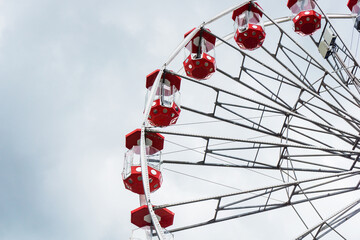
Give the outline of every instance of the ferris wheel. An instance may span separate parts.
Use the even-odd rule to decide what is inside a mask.
[[[359,65],[356,59],[360,25],[360,0],[340,1],[336,4],[347,4],[349,12],[340,14],[327,14],[316,0],[287,0],[288,17],[272,17],[271,9],[263,9],[260,1],[246,1],[222,12],[213,18],[186,32],[183,40],[162,67],[147,75],[144,85],[148,90],[142,126],[126,135],[126,146],[129,150],[125,155],[123,178],[125,187],[139,196],[141,206],[131,211],[131,222],[137,227],[130,239],[136,240],[145,239],[220,239],[225,238],[270,239],[353,239],[354,234],[359,237],[360,187],[360,96]],[[245,235],[247,230],[252,237]]]

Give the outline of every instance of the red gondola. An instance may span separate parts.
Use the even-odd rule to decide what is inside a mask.
[[[206,31],[211,31],[208,29],[201,29],[189,42],[186,46],[186,48],[190,53],[183,63],[186,74],[190,77],[200,80],[204,79],[208,79],[216,70],[215,54],[215,49],[214,49],[216,38]],[[195,28],[185,34],[184,37],[187,37]]]
[[[315,2],[312,0],[288,0],[287,6],[291,10],[294,15],[293,21],[294,25],[295,32],[303,36],[310,35],[311,35],[316,31],[321,28],[321,15],[314,10],[315,6]]]
[[[125,153],[125,157],[123,173],[123,181],[126,188],[131,191],[138,194],[144,194],[144,190],[143,186],[141,170],[140,153],[140,138],[141,130],[137,129],[126,135],[126,146],[129,150]],[[145,146],[146,155],[148,163],[148,173],[150,189],[151,192],[155,191],[161,187],[162,181],[162,175],[160,169],[161,160],[160,157],[160,152],[163,148],[164,138],[161,134],[157,133],[146,133],[145,140]]]
[[[236,9],[233,13],[232,18],[235,22],[236,27],[235,32],[234,38],[236,42],[241,49],[248,50],[254,50],[262,46],[266,36],[263,25],[262,18],[262,11],[259,9],[261,8],[257,3],[249,2]]]
[[[358,0],[349,0],[348,4],[347,5],[349,9],[350,9],[352,13],[357,14],[357,15],[354,26],[356,30],[360,32],[360,1]]]
[[[171,125],[176,123],[181,112],[180,105],[180,93],[179,93],[181,82],[181,78],[173,74],[164,72],[161,78],[150,113],[148,119],[149,123],[154,126],[163,127]],[[146,87],[148,90],[148,95],[151,90],[155,80],[160,70],[158,69],[146,76]],[[145,98],[148,99],[148,97]]]

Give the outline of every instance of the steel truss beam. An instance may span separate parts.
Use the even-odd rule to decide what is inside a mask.
[[[350,219],[360,212],[360,207],[358,206],[360,202],[360,199],[359,199],[334,214],[326,219],[322,221],[307,231],[296,238],[296,240],[301,240],[305,238],[310,235],[312,239],[319,239],[323,237],[328,233],[331,231],[335,231],[336,228]]]
[[[219,222],[261,213],[290,206],[294,206],[302,203],[311,202],[322,199],[359,190],[359,183],[360,170],[355,171],[340,173],[327,176],[277,185],[268,187],[260,188],[244,191],[240,191],[229,194],[214,196],[192,200],[158,205],[154,208],[156,209],[187,205],[208,201],[213,201],[216,206],[214,217],[205,222],[201,222],[177,228],[169,229],[170,233],[198,227]],[[339,224],[338,219],[330,223]],[[271,197],[275,194],[277,194],[276,200]],[[338,188],[333,187],[341,184],[342,187]],[[220,217],[219,215],[225,212],[224,216]],[[348,179],[352,180],[350,184]]]
[[[316,40],[312,37],[313,40],[317,47],[319,45],[321,40],[322,40],[324,33],[327,28],[333,33],[335,34],[336,38],[335,42],[332,46],[331,52],[330,59],[327,59],[327,61],[341,81],[348,86],[353,84],[360,95],[360,82],[356,75],[359,69],[359,65],[355,58],[345,44],[336,30],[333,26],[329,18],[323,11],[318,3],[316,3],[317,7],[319,8],[325,19],[325,24],[323,33],[321,35],[320,39]],[[345,64],[347,61],[347,65]]]
[[[234,76],[220,69],[216,70],[226,78],[235,81],[241,86],[255,93],[263,100],[247,97],[179,75],[184,79],[211,89],[216,93],[216,97],[212,112],[207,112],[188,106],[182,106],[187,111],[209,117],[217,120],[272,137],[273,142],[226,138],[165,131],[154,128],[145,128],[150,108],[154,98],[155,90],[151,91],[151,96],[148,100],[143,119],[141,145],[144,156],[144,131],[150,131],[181,136],[201,138],[207,140],[202,162],[170,161],[164,160],[165,163],[211,166],[255,168],[272,170],[277,169],[282,173],[288,171],[303,171],[337,173],[330,176],[295,182],[263,188],[172,204],[158,206],[154,209],[173,206],[184,205],[205,201],[218,201],[214,217],[208,221],[174,229],[173,232],[250,215],[325,198],[358,190],[360,185],[349,184],[348,179],[355,178],[358,182],[359,169],[356,165],[359,161],[359,144],[360,120],[351,113],[351,108],[359,109],[360,103],[358,95],[354,95],[348,86],[356,82],[355,76],[358,66],[355,60],[353,69],[343,71],[344,67],[340,62],[341,58],[334,54],[336,62],[333,66],[334,74],[330,72],[299,44],[295,41],[277,24],[291,19],[287,17],[273,21],[265,12],[264,14],[268,19],[267,26],[273,25],[281,32],[275,51],[262,47],[263,51],[282,67],[286,73],[277,71],[269,64],[257,59],[212,33],[217,39],[217,45],[224,44],[238,52],[243,58],[238,76]],[[199,29],[231,12],[240,6],[235,6],[221,13],[212,19],[202,24],[181,43],[161,69],[159,76],[162,72],[191,38]],[[164,234],[154,213],[149,191],[147,172],[142,173],[148,208],[159,239],[164,239]],[[277,162],[269,164],[256,156],[263,149],[278,149],[281,154]],[[342,163],[351,163],[349,167],[326,165],[318,163],[312,159],[317,157],[340,157]],[[265,116],[269,114],[277,114],[283,122],[282,127],[276,128],[266,125]],[[254,159],[241,158],[227,153],[248,149],[258,151]],[[350,149],[339,149],[316,135],[336,137],[341,143],[347,145]],[[237,142],[241,146],[230,148],[214,148],[211,144],[212,140]],[[286,87],[296,91],[297,97],[295,101],[289,101],[281,91]],[[242,113],[242,109],[257,112],[259,117],[258,121],[251,119]],[[272,75],[264,73],[249,65],[250,60],[272,73]],[[242,122],[233,120],[221,114],[220,110],[244,120]],[[330,115],[338,120],[343,124],[337,125],[328,120],[322,113]],[[280,85],[275,90],[261,81],[265,79]],[[314,79],[309,74],[312,68],[324,73]],[[282,192],[285,197],[278,201],[274,201],[270,195]],[[336,51],[344,52],[347,61],[351,56],[346,48],[339,47]],[[223,100],[224,94],[238,99],[240,103]],[[243,80],[245,75],[259,85],[256,87]],[[238,211],[238,213],[219,218],[220,213]],[[301,61],[307,64],[305,70],[299,67],[295,61]],[[332,183],[344,183],[341,188],[330,187]],[[285,39],[290,41],[296,46],[295,50],[286,44]],[[146,164],[142,156],[142,169],[147,169]],[[221,161],[226,163],[210,162],[209,158]],[[290,162],[290,167],[282,166],[285,161]],[[265,200],[263,204],[253,202],[260,199]],[[291,151],[295,150],[303,149],[303,154]],[[236,198],[226,204],[221,201]],[[299,163],[309,167],[295,167]],[[154,84],[155,88],[160,79],[156,79]],[[354,170],[350,172],[343,172],[347,170]]]
[[[265,91],[260,91],[240,80],[240,78],[234,77],[224,72],[220,69],[217,70],[226,76],[238,82],[242,85],[255,92],[281,108],[284,108],[293,113],[300,113],[301,108],[305,108],[311,111],[321,122],[313,123],[331,135],[337,135],[341,140],[357,147],[354,143],[358,140],[351,141],[342,131],[333,131],[331,124],[330,124],[316,112],[323,111],[339,118],[358,133],[360,131],[359,126],[360,121],[345,109],[344,104],[356,106],[354,107],[359,108],[357,97],[354,101],[349,98],[354,98],[346,88],[344,85],[346,92],[350,96],[345,96],[344,93],[341,93],[330,87],[325,81],[326,76],[330,76],[333,81],[334,77],[323,68],[321,67],[325,74],[321,81],[321,85],[327,90],[325,91],[315,90],[313,85],[309,84],[309,80],[302,80],[278,59],[277,55],[272,54],[268,51],[269,55],[273,56],[277,62],[283,65],[285,69],[289,70],[299,82],[295,82],[258,60],[237,49],[244,57],[255,61],[273,72],[279,76],[282,80],[282,84],[294,86],[298,89],[300,93],[297,102],[295,102],[293,108],[277,94],[263,87]],[[250,99],[246,99],[247,101],[261,105],[263,110],[265,113],[270,106]],[[214,104],[230,112],[231,110],[225,107],[230,105],[220,101],[216,101]],[[310,59],[308,62],[320,68],[319,64],[315,62],[314,58],[309,53],[305,59]],[[255,70],[245,67],[243,63],[241,69],[240,76],[242,71],[246,72],[251,76],[250,72],[256,72]],[[326,105],[322,107],[312,103],[312,99],[319,100]],[[218,93],[229,93],[214,87],[210,87]],[[303,99],[304,93],[310,94],[311,98],[309,99]],[[344,98],[345,102],[341,105],[337,97]],[[325,92],[330,99],[326,100],[320,95],[325,95]],[[292,115],[280,110],[281,113],[285,116]],[[198,111],[197,113],[210,116],[210,114]],[[286,128],[288,131],[288,129],[284,122],[284,129],[281,130],[282,134]],[[265,74],[262,77],[272,78],[274,77]],[[236,49],[237,48],[226,42],[224,43],[228,45]],[[254,77],[252,78],[260,84],[262,83]],[[258,126],[257,131],[260,131],[263,126]],[[337,106],[336,106],[328,100],[330,100],[337,103]],[[189,78],[179,75],[187,80]],[[355,136],[356,140],[359,137],[356,134]],[[246,106],[240,106],[238,107],[246,108]],[[274,134],[274,132],[267,132],[270,134]],[[280,41],[284,38],[281,36]],[[281,45],[281,41],[277,44]],[[292,65],[296,67],[296,63]],[[215,113],[212,114],[214,117]]]
[[[175,74],[179,76],[192,82],[211,89],[219,93],[228,95],[237,98],[245,103],[252,103],[265,108],[263,111],[270,113],[278,113],[279,115],[295,117],[301,120],[303,120],[316,126],[322,129],[326,132],[332,135],[336,135],[336,132],[340,133],[336,136],[344,136],[353,138],[353,142],[360,137],[356,134],[351,133],[333,126],[326,122],[323,123],[312,119],[307,118],[307,116],[303,115],[296,110],[289,107],[284,109],[285,105],[281,105],[277,102],[268,98],[271,102],[281,106],[275,106],[265,102],[258,100],[252,99],[248,97],[237,94],[224,89],[191,79],[183,75]],[[215,115],[215,113],[203,112],[187,106],[182,106],[183,109],[205,116],[211,117],[222,121],[249,128],[249,127],[243,124]],[[222,102],[218,99],[214,104],[238,116],[241,113],[236,113],[228,108],[229,106],[234,108],[235,106],[237,109],[244,108],[250,108],[246,105],[244,105],[229,103]],[[281,133],[276,133],[273,131],[260,130],[265,127],[261,126],[261,127],[257,129],[250,127],[254,130],[262,133],[269,134],[273,136],[281,137]],[[305,105],[309,108],[313,108],[317,111],[322,110],[319,106],[315,105],[311,105],[311,103],[307,105],[303,100],[299,99],[299,103]],[[351,121],[350,119],[351,126],[360,123],[355,117],[351,117]],[[340,116],[336,113],[332,112],[328,108],[327,111],[336,116]],[[293,140],[289,139],[289,141],[298,142],[294,138]],[[357,128],[356,126],[356,131],[359,132]],[[238,83],[243,84],[242,81]],[[259,108],[255,110],[260,111]],[[341,118],[344,120],[345,118]],[[247,118],[243,117],[245,119]]]
[[[349,145],[353,149],[360,149],[359,142],[360,121],[349,112],[344,105],[351,105],[358,108],[358,98],[319,63],[284,31],[273,21],[281,33],[276,51],[272,54],[269,49],[263,48],[269,55],[293,76],[291,79],[260,60],[256,59],[213,34],[220,41],[238,51],[244,57],[240,70],[239,77],[234,77],[218,68],[217,71],[264,98],[265,101],[251,99],[189,78],[185,76],[179,75],[180,77],[209,88],[216,92],[216,98],[212,114],[186,106],[182,106],[185,110],[244,128],[279,139],[282,141],[305,145],[319,145],[331,149],[332,146],[322,139],[316,137],[320,134],[335,137]],[[300,59],[308,63],[308,68],[312,66],[324,72],[323,76],[315,81],[307,78],[308,73],[299,69],[289,54],[295,55]],[[274,129],[263,124],[263,117],[264,113],[268,114],[272,113],[281,115],[284,122],[281,129]],[[279,94],[280,88],[285,85],[298,89],[299,93],[298,100],[291,105]],[[323,112],[338,118],[355,131],[350,132],[334,126],[318,112]],[[280,82],[280,86],[277,92],[272,91],[257,78],[254,74],[260,75],[260,77]],[[245,65],[247,58],[274,73],[276,77],[262,73]],[[350,155],[341,154],[355,163],[350,168],[328,167],[328,172],[350,170],[355,167],[359,154]],[[236,159],[234,157],[216,153],[216,149],[209,148],[209,138],[207,140],[203,163],[205,163],[206,157],[209,154]],[[242,108],[259,112],[259,122],[252,120],[241,113]],[[279,165],[270,167],[260,163],[254,163],[258,160],[247,160],[236,158],[247,163],[254,162],[250,167],[258,168],[281,169]],[[262,90],[255,88],[241,79],[244,72],[261,86]],[[280,164],[286,159],[297,163],[308,163],[300,159],[293,159],[290,154],[282,154],[279,159]],[[219,108],[243,120],[242,122],[231,120],[219,114]],[[223,94],[238,98],[243,104],[232,103],[221,100]],[[299,47],[296,51],[286,46],[284,42],[285,37],[289,39]],[[330,86],[329,81],[336,81],[345,92],[340,92]],[[296,71],[290,69],[283,61],[280,56],[281,51]],[[301,126],[294,122],[300,120],[313,126]],[[296,134],[301,137],[289,137],[289,133]],[[335,157],[340,155],[329,150]],[[320,82],[319,86],[316,90],[315,85]],[[304,109],[312,113],[305,114]],[[319,104],[313,100],[320,101],[323,105]],[[259,106],[257,107],[251,106],[250,103]],[[295,168],[299,171],[307,169]],[[316,167],[323,166],[313,163]],[[317,171],[315,168],[307,171]],[[248,164],[240,167],[249,167]],[[343,98],[340,103],[339,98]]]
[[[219,148],[213,148],[208,143],[204,153],[208,155],[203,161],[199,162],[194,161],[190,162],[185,159],[171,160],[163,159],[163,163],[172,164],[200,165],[207,166],[246,168],[277,170],[287,170],[317,172],[341,172],[359,168],[354,166],[357,161],[358,163],[359,150],[348,150],[314,146],[276,142],[272,142],[223,137],[217,136],[212,136],[181,132],[177,132],[153,128],[147,128],[147,131],[151,132],[155,132],[167,135],[173,135],[185,137],[193,137],[207,140],[207,143],[211,140],[239,143],[239,146],[235,147]],[[267,159],[248,159],[239,157],[238,154],[231,154],[233,150],[244,151],[258,149],[260,145],[262,149],[282,149],[301,150],[302,154],[290,154],[288,150],[287,154],[282,154],[279,161],[290,160],[294,163],[300,163],[308,167],[299,167],[293,166],[290,168],[280,165],[282,164],[268,162]],[[341,157],[344,166],[345,162],[351,167],[347,169],[343,167],[337,167],[330,164],[332,157]],[[329,163],[326,165],[322,164],[313,159],[316,157],[327,157]],[[221,153],[226,152],[227,154]]]

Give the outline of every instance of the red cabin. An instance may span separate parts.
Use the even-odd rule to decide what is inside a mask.
[[[149,114],[148,120],[151,125],[159,127],[163,127],[171,125],[176,123],[181,112],[180,105],[180,93],[179,93],[181,82],[181,78],[173,74],[164,72],[161,78],[154,100],[151,110]],[[148,95],[151,90],[155,80],[160,70],[158,69],[146,76],[146,87],[148,90]]]
[[[243,5],[237,9],[233,12],[232,18],[235,22],[235,26],[236,26],[234,38],[236,42],[241,49],[248,50],[254,50],[262,46],[266,36],[263,25],[262,20],[262,11],[259,9],[261,8],[257,3],[249,2]]]
[[[140,228],[146,226],[150,226],[151,224],[151,218],[147,205],[144,205],[132,211],[131,212],[131,221],[132,223]],[[166,208],[161,208],[163,209],[156,209],[155,211],[156,217],[157,217],[162,228],[165,228],[169,226],[173,225],[174,216],[175,214]]]
[[[350,9],[352,13],[357,14],[359,14],[360,12],[360,1],[358,0],[349,0],[347,5],[349,9]]]
[[[293,19],[294,26],[295,32],[303,36],[310,35],[311,35],[316,31],[321,28],[321,15],[315,11],[314,12],[315,4],[314,0],[288,0],[287,6],[291,10],[295,17]]]
[[[186,48],[190,53],[183,63],[186,74],[190,77],[200,80],[207,79],[214,73],[216,68],[215,55],[215,49],[214,49],[216,38],[212,35],[208,33],[209,29],[201,29],[189,42],[186,46]],[[184,34],[185,39],[195,28]]]
[[[357,15],[354,26],[356,30],[360,32],[360,1],[358,0],[349,0],[348,4],[347,5],[349,9],[350,9],[352,13],[357,14]]]
[[[123,181],[126,188],[131,191],[138,194],[144,194],[144,190],[143,186],[141,170],[140,153],[140,142],[141,130],[137,129],[126,135],[126,146],[129,150],[125,154],[125,159],[123,173]],[[163,148],[164,141],[164,137],[159,133],[155,133],[147,132],[145,136],[145,146],[146,155],[148,163],[148,173],[150,189],[150,192],[153,192],[160,188],[162,181],[162,176],[160,168],[161,161],[160,158],[160,152]]]

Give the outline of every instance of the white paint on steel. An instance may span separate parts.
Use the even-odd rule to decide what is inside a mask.
[[[145,146],[145,125],[143,125],[141,129],[141,156],[142,176],[143,180],[144,194],[145,198],[148,208],[151,219],[154,227],[158,235],[159,240],[164,240],[165,238],[164,236],[164,232],[155,214],[150,198],[150,190],[148,174],[147,161],[147,159],[145,155],[146,151]],[[140,202],[141,204],[141,200],[140,198]]]
[[[159,240],[165,240],[164,232],[153,209],[150,197],[150,190],[148,174],[148,165],[146,157],[145,140],[145,128],[147,124],[147,120],[151,109],[152,104],[154,100],[156,91],[159,85],[161,77],[167,65],[171,63],[172,61],[186,45],[204,25],[201,25],[195,29],[186,37],[170,56],[167,62],[163,65],[158,74],[155,80],[151,90],[150,95],[147,101],[143,116],[143,120],[141,130],[141,140],[140,138],[141,152],[140,157],[141,159],[142,175],[144,191],[144,198],[148,207],[149,213],[158,236]],[[141,205],[144,199],[140,197],[140,203]]]

